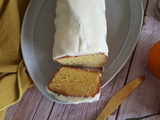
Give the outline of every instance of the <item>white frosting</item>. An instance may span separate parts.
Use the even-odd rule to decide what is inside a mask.
[[[73,104],[77,104],[81,103],[90,102],[91,103],[99,100],[100,96],[100,92],[93,97],[88,97],[88,98],[81,96],[83,97],[77,97],[65,96],[61,94],[59,95],[56,93],[50,90],[46,87],[47,92],[52,95],[57,99],[61,101],[62,101]]]
[[[56,17],[55,22],[56,30],[54,38],[55,40],[53,50],[53,59],[66,56],[73,56],[89,54],[93,54],[101,52],[108,56],[108,47],[106,42],[107,36],[107,30],[105,14],[105,0],[57,0]]]

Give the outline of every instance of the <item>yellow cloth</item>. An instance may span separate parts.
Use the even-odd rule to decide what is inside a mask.
[[[4,119],[5,112],[7,107],[14,104],[20,100],[22,96],[26,89],[34,85],[30,78],[28,74],[22,58],[20,46],[20,34],[21,26],[24,14],[26,9],[29,2],[29,0],[0,0],[0,120]]]

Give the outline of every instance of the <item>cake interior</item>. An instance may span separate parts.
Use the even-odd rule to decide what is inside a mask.
[[[58,71],[54,76],[52,80],[49,82],[48,89],[58,94],[61,94],[66,96],[81,97],[94,97],[98,92],[99,94],[100,86],[100,74],[99,72],[91,71],[86,70],[82,69],[67,67],[61,67]]]
[[[68,56],[59,58],[55,60],[57,62],[63,65],[75,66],[90,67],[96,68],[98,67],[102,67],[105,62],[106,62],[106,57],[108,57],[104,54],[102,53],[98,53],[96,54],[81,55],[77,56]]]

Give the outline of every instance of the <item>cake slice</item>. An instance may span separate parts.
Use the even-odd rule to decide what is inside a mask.
[[[83,69],[68,67],[61,67],[58,71],[53,77],[51,81],[49,83],[47,87],[47,91],[51,94],[56,98],[62,101],[75,104],[85,102],[93,102],[99,100],[100,92],[100,82],[101,76],[100,78],[100,73],[95,71],[91,71]]]
[[[56,31],[54,37],[53,55],[53,60],[63,65],[90,67],[98,68],[96,67],[102,67],[106,61],[108,54],[108,47],[106,42],[107,36],[107,29],[105,13],[106,8],[105,7],[105,0],[57,0],[56,16],[55,21]]]
[[[81,55],[75,56],[68,56],[62,57],[55,59],[55,61],[63,65],[72,66],[88,67],[96,68],[101,67],[105,64],[107,56],[105,54],[101,53],[98,53],[94,54]]]

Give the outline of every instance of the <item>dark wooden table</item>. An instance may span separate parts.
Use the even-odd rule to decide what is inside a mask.
[[[149,71],[147,64],[147,58],[150,47],[157,41],[160,40],[160,21],[158,21],[155,15],[155,7],[157,0],[142,0],[144,7],[144,19],[143,24],[138,41],[137,45],[132,55],[125,65],[121,70],[113,79],[113,80],[102,89],[101,97],[99,101],[91,104],[67,105],[59,104],[51,101],[46,98],[38,91],[36,87],[33,87],[27,90],[20,101],[16,104],[8,108],[5,118],[5,120],[93,120],[97,117],[104,107],[109,99],[122,87],[127,83],[137,77],[141,76],[145,76],[146,80],[122,103],[108,118],[108,120],[124,120],[127,118],[135,117],[139,117],[153,113],[159,112],[160,108],[160,80],[156,79]],[[146,119],[144,120],[160,120],[160,114]]]

